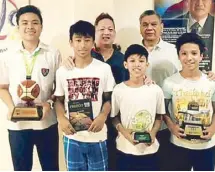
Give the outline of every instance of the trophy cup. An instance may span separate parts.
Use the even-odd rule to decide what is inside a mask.
[[[184,130],[184,134],[186,134],[187,135],[183,138],[190,140],[197,139],[203,139],[200,137],[204,134],[203,131],[204,130],[203,125],[202,113],[199,110],[199,105],[198,103],[193,101],[188,104],[188,110],[185,112],[180,112],[178,113],[183,113],[184,117],[184,119],[181,124],[181,126]]]
[[[11,118],[12,121],[26,121],[39,120],[42,118],[43,114],[43,107],[41,106],[35,105],[33,101],[37,98],[40,92],[40,88],[38,84],[35,81],[28,79],[20,83],[17,90],[17,93],[20,98],[23,102],[24,103],[19,103],[14,109]]]

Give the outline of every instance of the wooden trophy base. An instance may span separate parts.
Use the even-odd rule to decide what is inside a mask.
[[[12,114],[11,120],[14,121],[38,121],[42,119],[43,113],[43,107],[41,106],[34,106],[30,107],[29,105],[29,107],[24,105],[19,105],[15,107]]]

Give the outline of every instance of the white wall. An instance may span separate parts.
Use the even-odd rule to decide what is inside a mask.
[[[60,50],[63,56],[63,57],[67,57],[72,52],[69,46],[69,28],[75,21],[82,20],[87,20],[93,23],[96,17],[102,12],[107,12],[112,15],[115,20],[117,35],[116,42],[120,44],[124,50],[128,44],[142,41],[139,35],[139,25],[138,20],[139,16],[144,10],[149,9],[153,9],[153,0],[97,0],[62,0],[64,1],[56,0],[31,0],[31,4],[37,6],[41,9],[44,21],[44,25],[43,32],[41,38],[45,43],[50,44],[54,46]],[[13,170],[10,154],[7,132],[5,124],[6,118],[5,118],[7,109],[0,100],[0,108],[1,112],[0,119],[0,133],[1,137],[0,150],[0,170]],[[62,142],[61,135],[60,137],[60,166],[61,170],[65,170]],[[34,152],[34,161],[33,170],[41,170],[38,160],[36,152]]]
[[[44,22],[44,28],[42,36],[42,40],[48,43],[57,47],[61,52],[64,58],[65,57],[72,53],[68,43],[69,37],[69,26],[75,22],[79,20],[86,20],[94,23],[96,17],[102,12],[107,12],[112,15],[115,21],[117,33],[116,42],[120,44],[123,50],[125,50],[129,44],[142,41],[139,32],[139,15],[144,11],[148,9],[153,9],[153,0],[104,0],[66,0],[62,1],[56,0],[51,1],[39,0],[31,0],[31,4],[38,6],[41,10],[43,14]]]
[[[50,44],[58,48],[62,52],[63,57],[67,57],[72,52],[69,46],[69,28],[71,24],[78,20],[87,20],[93,23],[96,17],[102,12],[107,12],[112,15],[115,20],[116,28],[117,33],[116,42],[121,45],[123,51],[132,43],[139,43],[142,39],[139,32],[139,15],[144,11],[148,9],[153,9],[153,0],[31,0],[31,4],[37,6],[41,9],[44,20],[44,25],[43,32],[41,38],[45,43]],[[7,132],[5,124],[6,118],[5,119],[7,108],[0,102],[0,109],[1,113],[0,118],[0,134],[1,138],[0,147],[0,170],[13,170],[10,157],[10,151],[9,149]],[[61,135],[60,137],[60,166],[61,170],[65,170],[62,142]],[[34,155],[34,163],[33,170],[40,170],[41,168],[38,161],[37,156]],[[18,3],[22,0],[17,0]],[[215,66],[215,62],[213,68],[213,70]]]

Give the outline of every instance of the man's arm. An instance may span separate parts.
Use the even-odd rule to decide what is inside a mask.
[[[59,122],[60,127],[65,134],[68,135],[76,133],[76,132],[70,123],[68,119],[65,115],[66,111],[65,113],[64,102],[65,97],[63,96],[59,96],[61,97],[56,97],[55,107],[57,116],[58,124]]]
[[[8,109],[8,118],[11,119],[11,117],[14,107],[14,103],[12,99],[11,94],[9,92],[9,85],[0,85],[0,100],[1,98],[3,102],[7,105]]]
[[[102,107],[102,109],[100,113],[94,120],[88,130],[89,131],[93,132],[97,132],[101,131],[108,116],[111,110],[111,98],[112,92],[104,92],[103,95],[103,99],[104,103]]]

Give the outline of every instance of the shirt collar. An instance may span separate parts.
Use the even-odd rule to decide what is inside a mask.
[[[161,37],[159,41],[154,47],[153,50],[157,50],[162,48],[166,45],[164,45],[164,42]],[[142,45],[147,49],[144,44],[144,40],[142,40]]]
[[[48,50],[48,49],[47,45],[43,43],[40,41],[37,48],[36,48],[32,54],[33,54],[40,49],[47,50]],[[17,46],[16,49],[16,51],[22,52],[26,52],[26,51],[23,46],[22,41],[20,41]]]
[[[190,29],[192,25],[197,22],[191,15],[189,12],[189,27]],[[199,23],[201,27],[202,29],[206,21],[208,16],[204,17],[206,18],[201,19],[198,23]]]

